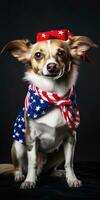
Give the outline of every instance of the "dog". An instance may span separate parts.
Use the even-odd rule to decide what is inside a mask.
[[[90,40],[92,39],[85,36],[73,36],[69,30],[65,29],[62,30],[57,30],[45,32],[41,32],[37,34],[37,39],[35,44],[31,44],[29,40],[15,40],[8,43],[2,51],[6,50],[10,52],[12,56],[21,62],[27,64],[24,80],[29,82],[28,92],[25,101],[25,105],[18,117],[15,123],[13,136],[14,140],[11,150],[11,154],[13,165],[8,164],[8,165],[1,164],[0,169],[0,173],[6,172],[13,173],[15,181],[22,181],[21,186],[22,189],[30,189],[35,187],[37,178],[42,173],[48,173],[52,168],[52,174],[57,175],[61,172],[56,169],[64,162],[66,180],[69,187],[79,187],[83,184],[76,176],[74,172],[73,163],[76,140],[77,128],[80,122],[79,111],[75,101],[75,86],[78,75],[80,60],[84,58],[87,59],[86,54],[87,50],[98,46]],[[26,177],[25,179],[24,172],[26,172]],[[23,136],[19,136],[22,132]]]

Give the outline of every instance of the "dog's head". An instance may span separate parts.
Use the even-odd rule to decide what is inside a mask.
[[[7,49],[15,58],[24,63],[28,63],[30,67],[30,72],[34,72],[36,74],[50,78],[55,79],[57,79],[61,77],[65,74],[67,75],[71,69],[71,63],[73,59],[77,57],[79,58],[84,55],[89,48],[93,47],[97,47],[97,45],[92,42],[88,37],[82,36],[70,36],[68,40],[64,41],[59,39],[53,39],[41,41],[34,44],[32,44],[27,40],[17,40],[9,42],[4,48],[3,50]]]

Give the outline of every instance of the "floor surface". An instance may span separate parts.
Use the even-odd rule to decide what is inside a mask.
[[[71,200],[69,199],[85,200],[90,199],[88,200],[94,199],[92,200],[100,199],[100,163],[76,163],[75,166],[75,171],[79,179],[80,178],[83,182],[83,186],[79,188],[68,188],[68,187],[64,178],[52,177],[47,176],[39,178],[35,189],[31,190],[25,190],[19,189],[20,185],[18,182],[17,184],[13,181],[13,177],[11,176],[0,176],[0,195],[3,196],[3,199],[15,199],[42,200],[61,200],[66,199]]]

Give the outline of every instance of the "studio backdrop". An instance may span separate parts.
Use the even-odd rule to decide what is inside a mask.
[[[0,0],[0,51],[6,43],[12,40],[19,39],[28,38],[33,44],[35,41],[35,37],[37,32],[42,31],[46,31],[56,29],[61,29],[68,28],[72,31],[74,35],[84,35],[90,37],[96,44],[100,45],[100,12],[98,2],[100,1],[75,1],[71,0],[61,1],[45,1],[47,2],[28,0],[30,1],[20,0],[22,1],[13,0]],[[93,64],[88,64],[82,61],[79,72],[79,76],[76,87],[78,105],[80,109],[81,123],[78,129],[76,150],[75,153],[75,160],[80,162],[85,161],[100,161],[100,49],[92,49],[88,52],[93,61]],[[23,82],[22,78],[24,74],[25,69],[24,65],[18,62],[8,54],[5,51],[0,57],[0,163],[7,162],[11,160],[10,155],[10,150],[12,142],[12,137],[13,127],[16,117],[23,105],[27,89],[27,84]]]

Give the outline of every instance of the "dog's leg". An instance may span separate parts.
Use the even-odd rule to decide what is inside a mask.
[[[37,176],[39,176],[42,172],[44,168],[43,168],[45,165],[47,161],[47,157],[45,153],[41,152],[37,152]]]
[[[65,177],[65,170],[63,169],[59,169],[59,165],[60,167],[62,163],[63,165],[64,159],[64,154],[63,147],[60,148],[62,149],[58,149],[60,150],[53,152],[55,153],[50,153],[52,154],[48,155],[47,159],[48,157],[48,161],[45,167],[44,166],[44,171],[46,174],[48,171],[50,176]]]
[[[73,165],[74,152],[76,140],[76,133],[77,132],[73,131],[73,134],[68,136],[68,138],[64,144],[64,148],[65,162],[65,167],[66,179],[69,186],[70,187],[80,187],[81,185],[81,181],[76,178],[78,177],[76,177],[74,172]]]
[[[25,124],[26,132],[25,136],[26,140],[27,153],[28,163],[27,175],[25,181],[21,184],[21,188],[24,189],[30,189],[35,187],[36,179],[37,178],[36,175],[36,163],[37,159],[36,155],[37,151],[36,153],[37,149],[37,141],[38,140],[34,139],[35,131],[33,125],[32,128],[30,124],[29,126],[29,118],[27,116],[26,111],[24,114],[25,120]],[[33,134],[33,139],[32,137]]]
[[[24,189],[30,189],[35,187],[36,179],[36,142],[35,140],[32,144],[31,142],[31,146],[32,147],[28,148],[27,152],[28,160],[28,169],[27,176],[25,180],[21,185],[21,188]]]
[[[56,176],[57,175],[58,177],[58,173],[54,173],[56,172],[55,171],[55,169],[57,169],[57,167],[59,167],[64,161],[64,156],[63,147],[59,150],[54,152],[47,155],[47,162],[45,166],[44,167],[43,172],[46,173],[52,169],[53,170],[50,175],[52,175]],[[59,170],[56,170],[57,171],[58,172]]]
[[[25,149],[24,145],[17,141],[15,141],[12,146],[11,150],[11,154],[12,160],[14,167],[14,178],[16,182],[24,180],[23,169],[23,167],[24,163],[23,163],[24,161]]]

